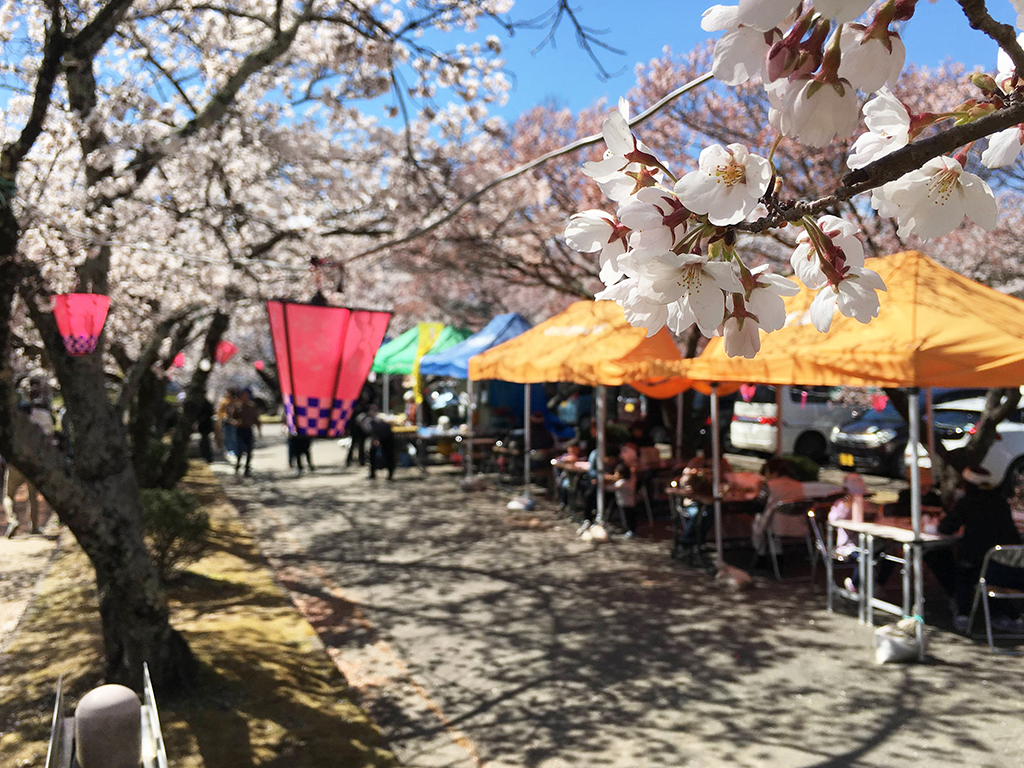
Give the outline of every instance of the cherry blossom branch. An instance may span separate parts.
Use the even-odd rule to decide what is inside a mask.
[[[0,178],[14,183],[19,165],[29,152],[42,131],[47,111],[52,98],[52,92],[61,68],[61,64],[68,42],[64,34],[62,14],[60,7],[54,7],[51,11],[51,21],[46,33],[43,56],[39,69],[31,109],[26,124],[15,142],[6,146],[0,153]]]
[[[462,199],[439,219],[400,238],[386,242],[345,259],[346,264],[410,242],[425,236],[451,220],[467,205],[479,199],[488,192],[505,182],[522,175],[552,159],[574,152],[603,140],[603,134],[599,133],[582,138],[570,144],[545,154],[496,178]],[[631,127],[642,123],[679,97],[713,79],[712,73],[705,73],[668,94],[629,122]]]
[[[752,232],[762,232],[783,222],[795,222],[803,217],[825,212],[838,203],[897,179],[923,166],[928,160],[951,153],[958,148],[997,132],[1024,122],[1024,101],[1017,98],[1010,106],[967,124],[954,127],[926,139],[911,143],[843,177],[843,185],[831,194],[813,201],[802,201],[794,203],[780,212],[751,223],[737,225],[737,229]]]
[[[972,28],[980,31],[992,38],[999,46],[1009,56],[1018,72],[1024,73],[1024,50],[1017,41],[1017,35],[1014,27],[995,21],[988,12],[985,0],[958,0],[960,5]]]

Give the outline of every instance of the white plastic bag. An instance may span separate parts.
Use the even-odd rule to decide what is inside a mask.
[[[879,627],[875,632],[875,659],[878,664],[914,661],[920,658],[922,647],[927,648],[927,638],[922,628],[920,645],[917,636],[917,620],[913,618],[905,618],[895,623]]]

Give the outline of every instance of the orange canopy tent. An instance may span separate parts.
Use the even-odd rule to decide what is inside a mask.
[[[686,389],[689,384],[685,378],[668,369],[669,364],[681,361],[681,356],[667,330],[663,329],[649,339],[644,329],[629,325],[620,306],[610,301],[579,301],[569,306],[565,311],[510,340],[470,359],[469,376],[473,380],[495,379],[519,383],[570,382],[593,386],[616,386],[626,384],[649,396],[660,399],[670,397]]]
[[[806,288],[786,300],[787,320],[784,329],[761,336],[762,347],[754,360],[726,357],[722,339],[712,339],[698,359],[667,367],[698,381],[904,387],[913,388],[910,410],[910,439],[915,467],[920,431],[916,388],[936,386],[963,387],[1015,387],[1024,384],[1024,302],[967,279],[915,251],[866,260],[865,266],[879,273],[888,289],[879,295],[879,316],[867,325],[836,313],[829,333],[819,333],[810,321],[809,308],[816,292]],[[920,548],[914,548],[915,616],[923,615],[923,593]],[[913,530],[920,537],[920,489],[918,473],[911,474]]]
[[[644,328],[634,328],[626,321],[622,308],[613,301],[579,301],[569,306],[565,311],[510,340],[469,359],[469,380],[495,379],[527,384],[542,382],[567,382],[600,387],[626,384],[649,396],[660,399],[673,396],[687,388],[689,382],[678,374],[658,372],[670,363],[681,361],[681,356],[670,335],[664,328],[649,339]],[[604,520],[604,447],[605,406],[604,397],[597,396],[598,439],[597,466],[598,482],[597,519]],[[529,495],[529,460],[524,460],[525,504],[532,505]],[[530,455],[530,434],[528,421],[524,436],[524,455]],[[528,398],[525,413],[530,411]]]
[[[965,387],[1018,386],[1024,383],[1024,302],[970,280],[936,263],[920,252],[912,251],[866,260],[866,267],[879,273],[888,289],[880,294],[879,316],[867,325],[836,313],[829,333],[819,333],[810,321],[809,308],[816,292],[805,288],[786,300],[787,326],[773,333],[761,335],[762,346],[755,359],[727,358],[721,338],[712,339],[699,357],[658,372],[676,372],[701,381],[785,384],[902,387]]]

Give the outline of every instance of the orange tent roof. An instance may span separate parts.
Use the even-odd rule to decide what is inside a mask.
[[[956,387],[999,386],[1012,387],[1024,384],[1024,302],[958,275],[915,250],[867,260],[865,266],[879,273],[889,290],[880,294],[879,316],[866,325],[836,313],[829,333],[819,333],[810,322],[809,308],[815,292],[805,288],[786,300],[787,320],[784,329],[761,336],[762,348],[755,359],[727,358],[721,338],[712,339],[700,357],[670,367],[694,380],[786,384],[917,387],[943,386]]]
[[[473,380],[494,379],[523,383],[566,381],[592,386],[603,385],[614,386],[627,384],[652,397],[659,398],[670,397],[685,389],[689,382],[674,373],[661,373],[661,364],[681,360],[680,353],[665,328],[649,339],[644,329],[630,326],[620,306],[610,301],[580,301],[571,305],[565,311],[512,339],[470,359],[469,376]]]

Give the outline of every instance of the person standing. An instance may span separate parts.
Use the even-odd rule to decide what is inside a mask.
[[[387,480],[393,480],[395,465],[395,445],[394,434],[389,423],[380,417],[375,406],[371,406],[369,410],[359,415],[357,419],[360,427],[370,438],[372,442],[372,448],[369,460],[369,479],[375,479],[379,460],[387,470]]]
[[[240,392],[238,398],[229,411],[228,423],[234,428],[236,454],[235,475],[241,470],[243,455],[245,459],[244,476],[251,477],[251,471],[252,451],[254,446],[254,429],[260,431],[259,416],[259,410],[251,398],[251,392],[247,389]]]
[[[231,387],[225,393],[219,402],[217,412],[217,423],[219,430],[217,437],[220,444],[219,446],[228,462],[236,453],[235,427],[231,424],[230,415],[237,401],[238,393],[237,388]]]

